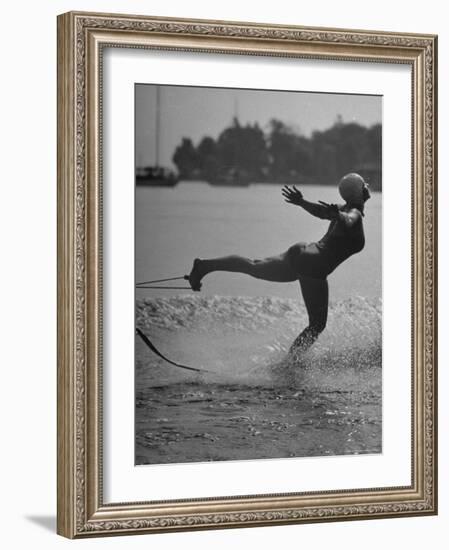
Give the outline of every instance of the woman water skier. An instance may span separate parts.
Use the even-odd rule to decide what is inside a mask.
[[[301,207],[313,216],[330,221],[327,231],[319,241],[310,243],[299,242],[280,255],[262,259],[250,259],[235,255],[211,259],[195,259],[189,278],[192,289],[198,292],[201,288],[201,280],[208,274],[215,271],[220,271],[244,273],[256,278],[274,282],[292,282],[299,279],[302,294],[308,315],[309,324],[294,341],[290,351],[295,353],[302,353],[312,345],[326,326],[328,310],[328,287],[327,276],[334,271],[337,266],[352,255],[359,252],[364,248],[365,240],[363,226],[364,206],[370,195],[367,182],[358,174],[350,172],[341,179],[338,186],[340,195],[345,201],[344,205],[328,204],[323,202],[315,203],[304,200],[302,192],[295,187],[283,186],[282,193],[285,201]]]

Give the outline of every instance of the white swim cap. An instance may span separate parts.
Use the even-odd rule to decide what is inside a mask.
[[[362,176],[356,173],[349,173],[342,178],[339,183],[339,190],[340,194],[345,201],[349,203],[364,203],[364,188],[366,183]]]

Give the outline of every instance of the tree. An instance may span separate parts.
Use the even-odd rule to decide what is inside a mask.
[[[195,177],[195,173],[198,169],[198,157],[194,146],[190,138],[183,138],[181,145],[177,147],[173,155],[172,159],[178,170],[181,179],[191,179]]]
[[[272,119],[269,124],[268,143],[268,150],[270,158],[270,179],[273,181],[288,181],[291,179],[301,179],[305,176],[309,175],[311,171],[311,152],[310,143],[308,139],[300,135],[284,123],[276,119]]]
[[[266,168],[268,164],[268,154],[264,134],[260,127],[256,124],[243,126],[239,123],[238,118],[234,118],[232,126],[225,129],[219,136],[217,142],[219,162],[221,167],[224,171],[231,169],[244,173],[252,179],[259,180],[263,177]]]
[[[213,138],[206,136],[200,142],[196,150],[198,161],[198,165],[201,172],[200,177],[208,181],[216,177],[219,171],[220,163],[218,155],[218,148],[216,143]]]
[[[237,179],[255,182],[262,181],[285,183],[290,182],[333,184],[346,173],[353,171],[364,172],[377,189],[381,187],[382,161],[382,124],[376,124],[368,128],[354,122],[344,123],[342,117],[337,117],[336,122],[326,130],[313,132],[311,138],[301,135],[299,128],[290,126],[277,119],[271,119],[265,134],[257,123],[241,125],[238,119],[234,118],[232,124],[221,132],[216,141],[210,136],[204,136],[196,148],[189,138],[183,138],[182,143],[176,148],[173,158],[181,177],[185,179],[196,179],[200,178],[210,181],[219,178],[227,180],[230,184]]]

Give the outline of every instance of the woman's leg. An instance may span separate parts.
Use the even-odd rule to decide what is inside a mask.
[[[285,253],[276,256],[263,259],[251,259],[236,255],[232,255],[213,259],[195,260],[192,270],[189,276],[189,280],[194,290],[199,290],[201,286],[200,282],[203,277],[208,274],[215,271],[236,272],[246,274],[256,278],[274,282],[291,282],[298,279],[298,275],[290,265]]]
[[[290,353],[296,354],[300,354],[307,350],[316,340],[325,327],[327,322],[328,308],[328,284],[327,279],[317,279],[301,276],[299,280],[303,297],[308,315],[309,320],[309,324],[295,340],[290,349]]]

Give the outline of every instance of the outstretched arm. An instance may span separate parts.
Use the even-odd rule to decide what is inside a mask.
[[[345,227],[350,228],[359,220],[362,215],[358,209],[354,208],[347,212],[343,211],[335,204],[331,204],[321,201],[317,203],[310,202],[304,199],[302,192],[298,190],[294,185],[292,189],[287,186],[283,186],[282,193],[286,202],[300,206],[312,215],[321,219],[336,220],[342,223]]]
[[[295,187],[291,188],[287,186],[283,186],[282,193],[286,202],[296,205],[301,207],[312,215],[321,219],[334,219],[336,215],[329,205],[310,202],[304,199],[302,192]]]

